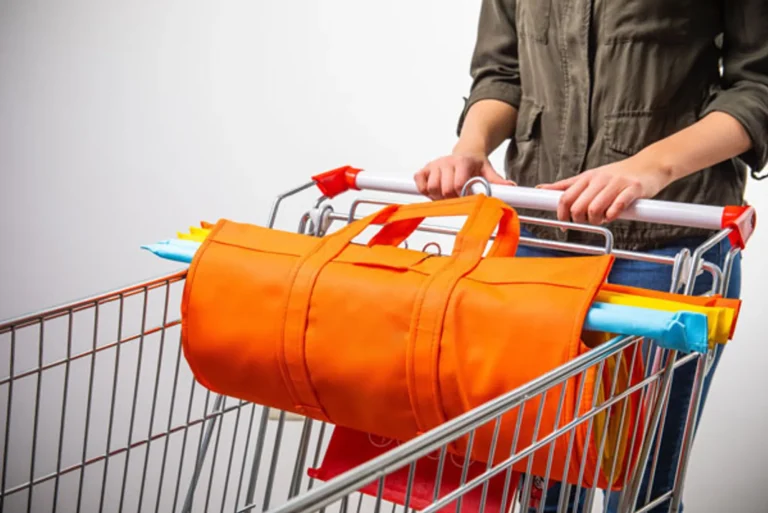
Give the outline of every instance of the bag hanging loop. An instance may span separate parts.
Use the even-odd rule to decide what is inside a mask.
[[[472,178],[466,182],[462,188],[461,195],[463,197],[473,194],[475,194],[474,189],[474,185],[479,184],[483,186],[485,190],[485,195],[492,198],[492,192],[491,188],[490,183],[486,178],[479,176]]]

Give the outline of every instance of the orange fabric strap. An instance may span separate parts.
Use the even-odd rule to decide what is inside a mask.
[[[424,432],[441,424],[446,421],[439,388],[439,350],[445,317],[452,293],[458,281],[480,263],[487,243],[500,221],[518,224],[514,211],[501,209],[496,201],[487,201],[478,206],[477,212],[468,219],[461,231],[463,237],[457,238],[453,255],[440,270],[427,279],[418,294],[412,318],[406,357],[406,378],[413,411],[419,430]],[[503,235],[511,236],[519,232],[519,228]]]
[[[318,240],[317,246],[307,254],[299,258],[292,271],[290,291],[288,297],[283,321],[284,331],[278,347],[279,361],[284,382],[299,412],[329,422],[330,420],[320,404],[306,367],[305,348],[305,334],[310,301],[315,283],[322,268],[346,248],[353,239],[372,223],[382,221],[397,210],[396,205],[386,208],[359,221],[348,225],[334,234]]]
[[[368,246],[382,245],[398,246],[410,236],[427,217],[443,217],[465,214],[465,212],[457,212],[455,206],[474,205],[478,200],[479,196],[470,196],[462,198],[432,203],[421,203],[407,206],[400,209],[388,219],[388,224],[377,233],[369,242]],[[519,239],[519,224],[517,216],[513,209],[499,200],[483,197],[483,201],[493,202],[497,208],[502,209],[504,213],[499,225],[499,229],[488,256],[513,256],[516,252]],[[474,242],[486,244],[489,238]],[[468,234],[462,234],[466,238]]]

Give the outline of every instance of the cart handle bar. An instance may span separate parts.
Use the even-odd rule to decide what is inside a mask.
[[[712,230],[732,229],[729,238],[733,246],[743,249],[754,231],[756,224],[756,212],[752,206],[718,206],[691,204],[669,201],[641,199],[631,204],[618,218],[625,220],[672,225]],[[372,173],[348,166],[343,166],[311,177],[314,183],[326,197],[331,198],[349,190],[365,190],[420,195],[414,180]],[[514,208],[532,209],[555,212],[562,192],[518,186],[490,185],[490,193]]]

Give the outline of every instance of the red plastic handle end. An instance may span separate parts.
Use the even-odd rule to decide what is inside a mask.
[[[728,206],[724,208],[722,219],[722,228],[732,228],[733,230],[729,236],[729,240],[734,247],[738,247],[744,249],[748,240],[754,232],[756,225],[756,212],[754,208],[750,206]]]
[[[347,166],[336,168],[311,177],[323,194],[328,198],[332,198],[351,189],[359,190],[356,184],[356,178],[358,173],[363,170]]]

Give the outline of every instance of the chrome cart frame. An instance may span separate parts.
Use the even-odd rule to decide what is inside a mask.
[[[639,391],[648,414],[632,419],[621,414],[620,425],[644,426],[640,465],[626,471],[629,485],[622,491],[621,512],[643,512],[667,501],[674,512],[681,500],[705,376],[714,355],[679,355],[636,337],[620,337],[600,345],[580,357],[404,444],[387,441],[392,450],[323,484],[307,476],[307,470],[319,466],[334,426],[212,393],[196,383],[184,359],[179,341],[180,327],[179,307],[186,270],[77,302],[0,323],[0,512],[213,511],[298,513],[320,511],[412,511],[410,500],[417,461],[428,456],[438,461],[438,484],[445,465],[461,466],[461,482],[449,494],[435,497],[421,512],[461,511],[463,497],[481,489],[483,509],[493,479],[504,479],[501,510],[511,512],[525,503],[540,513],[556,475],[518,477],[511,469],[563,436],[573,448],[574,427],[586,422],[591,433],[597,413],[611,410]],[[714,235],[695,251],[666,257],[614,249],[612,233],[605,228],[521,216],[521,223],[594,232],[605,239],[601,247],[522,238],[520,244],[583,254],[613,253],[617,258],[639,260],[673,267],[671,290],[690,294],[701,275],[712,276],[712,294],[726,291],[733,262],[754,228],[755,211],[742,208],[728,218],[722,208],[672,205],[642,200],[626,213],[624,218],[712,228]],[[520,426],[501,425],[501,415],[516,409],[521,411],[558,389],[560,409],[569,383],[579,383],[579,398],[584,391],[586,371],[596,368],[600,377],[610,358],[644,359],[647,375],[637,386],[595,400],[588,411],[550,432],[537,432],[535,442],[515,449],[498,462],[470,472],[475,463],[450,456],[445,448],[455,439],[469,435],[487,424],[519,433]],[[282,202],[317,187],[323,194],[299,220],[299,232],[321,237],[336,225],[361,218],[361,211],[389,204],[393,199],[356,199],[337,213],[334,197],[349,189],[415,195],[412,182],[341,167],[277,198],[269,217],[269,227],[275,226]],[[654,435],[664,426],[667,399],[676,369],[695,361],[696,375],[674,490],[654,498],[640,487],[644,468],[654,475],[660,447]],[[498,196],[514,207],[554,210],[559,193],[495,186],[474,178],[464,190]],[[381,495],[388,476],[408,468],[405,504],[388,504]],[[419,237],[444,237],[448,242],[422,241],[423,251],[442,251],[457,229],[423,224],[408,243]],[[705,252],[727,238],[735,242],[722,267],[703,259]],[[574,486],[559,487],[559,511],[566,511]],[[584,492],[585,511],[591,511],[600,499],[594,486]],[[360,494],[361,488],[377,484],[378,494]]]

